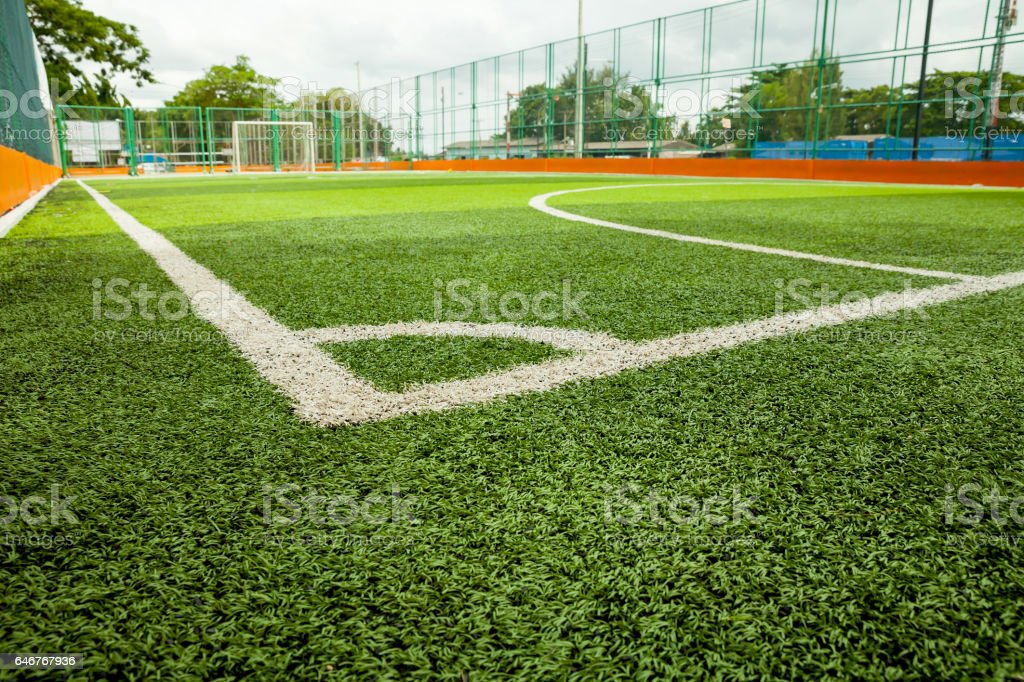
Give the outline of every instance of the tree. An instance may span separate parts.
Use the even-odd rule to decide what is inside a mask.
[[[70,104],[119,106],[127,104],[127,99],[118,92],[112,81],[116,75],[127,75],[138,86],[156,82],[154,76],[146,67],[150,54],[139,38],[137,27],[102,17],[82,7],[81,0],[26,0],[28,17],[36,36],[44,66],[50,79],[56,83],[60,93],[74,92],[66,101]],[[84,61],[100,65],[97,73],[88,76],[80,65]]]
[[[259,74],[251,65],[248,57],[240,54],[232,66],[214,65],[207,69],[203,77],[190,81],[170,100],[166,101],[166,106],[256,108],[272,108],[282,105],[281,99],[276,90],[278,79]]]

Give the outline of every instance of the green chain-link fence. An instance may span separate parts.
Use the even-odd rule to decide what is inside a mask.
[[[588,35],[534,48],[418,76],[417,149],[421,157],[472,158],[576,156],[715,156],[769,158],[911,158],[917,143],[922,159],[973,159],[995,152],[995,158],[1024,158],[1017,136],[1024,127],[1023,108],[1011,94],[1024,90],[1024,35],[1010,20],[1016,9],[1015,0],[978,0],[966,11],[962,2],[934,0],[925,83],[920,91],[929,0],[893,0],[883,3],[849,0],[742,0]],[[1002,87],[1010,92],[997,100],[989,95],[992,74],[1005,71]],[[583,52],[583,77],[577,81],[577,61]],[[923,104],[921,126],[917,125],[918,104]],[[582,96],[583,121],[577,115]],[[992,117],[996,104],[1003,116]]]
[[[960,0],[894,0],[884,3],[855,0],[742,0],[622,27],[402,79],[362,92],[362,117],[351,95],[323,110],[162,109],[145,111],[63,108],[62,119],[68,138],[64,156],[70,166],[220,170],[231,166],[231,124],[235,121],[302,120],[315,124],[317,168],[340,169],[354,161],[402,163],[417,159],[589,157],[713,157],[781,159],[1024,160],[1024,34],[1015,23],[1016,0],[976,0],[967,10]],[[582,53],[584,69],[576,71]]]
[[[52,119],[40,95],[47,91],[38,62],[34,44],[34,37],[28,22],[23,0],[3,0],[0,4],[0,144],[23,152],[43,162],[54,164]]]

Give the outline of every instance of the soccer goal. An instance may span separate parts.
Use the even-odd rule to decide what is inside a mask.
[[[234,121],[232,127],[233,169],[235,173],[254,172],[273,172],[290,171],[315,172],[315,131],[313,122],[259,121]]]

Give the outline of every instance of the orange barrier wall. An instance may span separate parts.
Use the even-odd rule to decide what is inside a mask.
[[[99,168],[95,167],[77,167],[68,169],[69,176],[87,176],[110,175],[128,175],[129,173],[127,166],[118,166],[114,167]]]
[[[1024,162],[940,162],[722,159],[587,159],[553,158],[545,159],[419,161],[413,164],[414,170],[597,173],[649,174],[712,177],[770,178],[929,184],[1008,186],[1024,188]]]
[[[18,151],[0,146],[0,214],[5,213],[47,185],[57,180],[61,175],[61,170]]]

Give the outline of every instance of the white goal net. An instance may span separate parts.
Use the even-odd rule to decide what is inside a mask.
[[[235,173],[296,171],[315,172],[315,130],[312,122],[254,121],[234,121],[232,128],[233,169]]]

